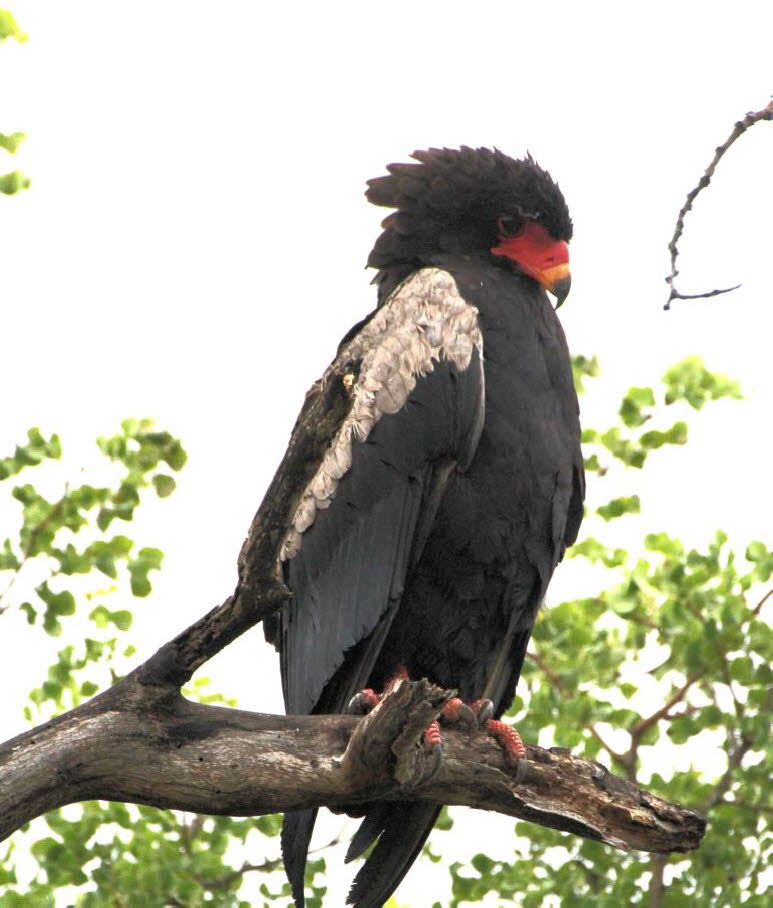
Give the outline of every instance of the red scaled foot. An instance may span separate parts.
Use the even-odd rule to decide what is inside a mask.
[[[441,713],[441,717],[444,722],[463,725],[471,732],[478,728],[478,720],[473,708],[457,697],[453,697],[444,705]]]
[[[489,734],[493,736],[500,744],[504,751],[507,762],[513,766],[526,756],[526,752],[525,747],[519,734],[515,727],[506,724],[498,720],[488,719],[486,723],[486,728]]]

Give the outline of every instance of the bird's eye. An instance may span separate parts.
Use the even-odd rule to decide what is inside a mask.
[[[515,236],[520,230],[523,224],[523,220],[520,216],[502,215],[497,218],[497,226],[500,236],[504,238]]]

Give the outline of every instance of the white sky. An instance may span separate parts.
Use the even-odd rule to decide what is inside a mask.
[[[125,416],[152,416],[182,438],[191,456],[175,496],[148,513],[129,534],[166,550],[166,567],[152,600],[137,606],[137,630],[143,657],[232,591],[238,547],[282,453],[305,390],[329,362],[340,336],[374,304],[363,266],[384,212],[366,205],[363,182],[419,146],[495,145],[517,157],[528,149],[560,181],[574,218],[573,291],[560,313],[573,351],[599,355],[604,370],[597,393],[584,404],[585,423],[596,426],[630,384],[655,383],[668,365],[694,352],[741,381],[748,398],[694,417],[689,449],[662,456],[645,474],[646,525],[614,526],[607,538],[626,542],[657,526],[701,543],[720,525],[746,540],[770,537],[771,284],[770,273],[773,125],[761,123],[735,145],[687,221],[680,262],[685,293],[743,282],[735,294],[663,309],[669,265],[666,247],[682,200],[740,115],[766,105],[771,89],[770,8],[760,3],[713,4],[528,4],[514,2],[361,4],[50,3],[16,0],[11,6],[30,42],[0,47],[0,131],[29,133],[23,153],[0,157],[0,172],[21,166],[34,178],[32,191],[0,202],[2,328],[0,452],[8,452],[31,424],[62,433],[73,467],[92,461],[92,438],[112,431]],[[205,669],[243,708],[279,709],[278,672],[256,629]],[[12,690],[22,698],[56,649],[4,616],[2,738],[22,729]],[[410,875],[399,894],[422,905],[421,884],[438,876]],[[565,574],[552,596],[577,594]],[[594,494],[599,502],[617,491],[604,488]]]

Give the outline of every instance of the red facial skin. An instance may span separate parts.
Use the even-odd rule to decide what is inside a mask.
[[[500,235],[499,244],[490,250],[492,254],[505,256],[515,262],[527,274],[536,280],[549,291],[553,292],[556,284],[569,278],[569,259],[567,242],[553,238],[542,225],[530,220],[526,220],[515,235],[507,236]]]

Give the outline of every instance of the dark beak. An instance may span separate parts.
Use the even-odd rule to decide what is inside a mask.
[[[555,308],[557,309],[561,306],[568,295],[571,287],[571,276],[567,274],[566,276],[561,278],[553,283],[549,290],[556,298],[556,304]]]

